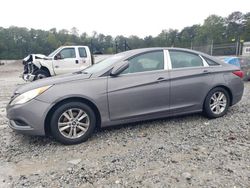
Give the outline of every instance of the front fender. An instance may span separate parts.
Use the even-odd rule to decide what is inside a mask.
[[[103,121],[107,120],[109,117],[108,101],[107,94],[107,77],[102,77],[104,78],[91,79],[73,80],[73,81],[56,84],[54,85],[45,92],[38,96],[36,100],[45,101],[49,104],[54,105],[63,100],[71,98],[80,98],[85,99],[89,101],[95,105],[99,111]]]
[[[46,67],[49,71],[50,75],[53,76],[55,75],[53,65],[53,61],[51,60],[40,60],[38,61],[40,65],[40,69],[42,67]]]
[[[41,63],[39,62],[41,61],[34,61],[32,62],[39,70],[42,66]]]

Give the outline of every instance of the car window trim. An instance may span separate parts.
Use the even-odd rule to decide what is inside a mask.
[[[120,74],[116,77],[130,76],[133,75],[137,75],[151,73],[151,74],[154,73],[164,72],[168,72],[168,70],[162,69],[160,70],[156,70],[148,71],[138,72],[132,73]],[[113,77],[111,76],[109,75],[109,77]]]
[[[203,63],[203,67],[209,67],[209,65],[205,59],[199,54],[199,57],[202,59]]]
[[[204,57],[201,55],[200,55],[208,65],[210,67],[218,67],[222,66],[222,65],[218,63],[213,60],[209,59],[211,58]],[[216,65],[209,65],[206,59],[210,60],[211,61],[216,63]]]
[[[202,66],[197,66],[195,67],[190,67],[176,68],[169,70],[172,71],[178,71],[185,70],[198,69],[203,69],[206,67]]]
[[[168,70],[172,70],[172,65],[170,56],[169,51],[170,50],[163,50],[165,51],[166,61],[167,66],[166,66]]]

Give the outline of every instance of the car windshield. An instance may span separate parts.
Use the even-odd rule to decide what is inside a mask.
[[[48,57],[54,57],[58,52],[59,50],[60,52],[61,48],[59,48],[53,51],[53,52],[48,55]]]
[[[110,57],[101,61],[100,62],[95,64],[90,67],[87,68],[82,71],[82,72],[91,74],[94,73],[98,72],[105,69],[113,64],[118,61],[123,59],[125,56],[125,54],[119,53],[121,54],[117,54]]]

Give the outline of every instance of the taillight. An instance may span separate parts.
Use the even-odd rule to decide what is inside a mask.
[[[232,73],[241,78],[243,78],[244,74],[243,71],[235,71]]]

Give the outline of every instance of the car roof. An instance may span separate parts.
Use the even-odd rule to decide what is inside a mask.
[[[175,50],[189,52],[197,54],[206,55],[206,56],[209,54],[205,54],[202,52],[197,51],[189,49],[184,48],[168,47],[152,47],[148,48],[145,48],[135,49],[123,52],[121,53],[126,53],[127,55],[131,55],[139,53],[147,52],[151,51],[164,50]]]
[[[224,64],[224,62],[217,58],[213,56],[211,56],[202,52],[189,49],[184,48],[168,47],[154,47],[150,48],[145,48],[135,49],[123,52],[120,53],[122,54],[126,54],[126,56],[130,56],[130,57],[134,55],[138,55],[136,54],[141,53],[147,52],[161,50],[175,50],[187,52],[197,54],[212,60],[220,64]]]
[[[88,49],[88,46],[78,45],[64,45],[66,46],[61,46],[57,49],[62,48],[71,48],[78,47],[82,47],[86,48],[87,47]]]
[[[204,58],[211,60],[219,64],[220,65],[227,67],[232,65],[229,64],[224,62],[217,57],[213,56],[211,56],[202,52],[197,51],[184,48],[165,47],[154,47],[152,48],[145,48],[135,49],[114,54],[114,56],[120,56],[123,58],[117,58],[117,60],[113,62],[115,63],[120,62],[126,60],[127,60],[142,53],[150,52],[154,51],[163,50],[175,50],[187,52],[193,53],[199,55],[200,55]],[[95,74],[98,76],[105,74],[110,68],[110,67],[114,66],[114,64],[104,70],[97,73]],[[112,58],[112,56],[111,56],[104,60],[107,60],[108,58]]]

